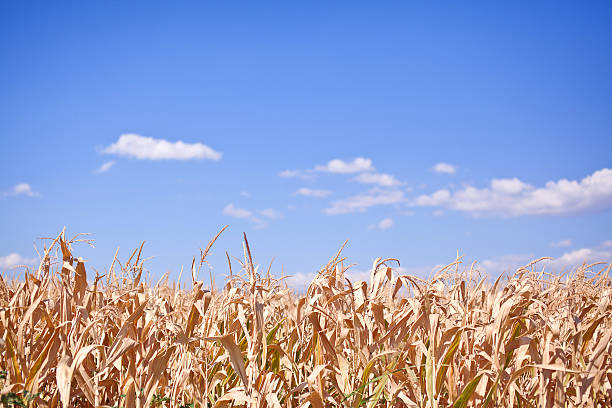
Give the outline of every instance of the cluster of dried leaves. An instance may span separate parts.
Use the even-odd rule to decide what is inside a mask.
[[[315,277],[304,295],[298,296],[277,279],[254,266],[246,238],[240,272],[233,273],[229,262],[229,276],[223,289],[210,293],[196,277],[214,240],[192,265],[192,285],[185,289],[168,283],[167,277],[153,285],[142,281],[141,246],[124,265],[115,260],[107,274],[88,281],[83,260],[72,255],[73,243],[61,234],[45,249],[39,269],[18,282],[0,278],[0,389],[4,406],[77,407],[206,407],[215,406],[266,407],[377,407],[610,406],[612,399],[612,286],[608,274],[611,266],[583,265],[568,279],[536,272],[536,262],[492,283],[471,268],[461,272],[456,261],[429,281],[393,273],[393,260],[376,260],[369,282],[351,283],[345,276],[340,252]],[[63,259],[55,269],[53,252]]]

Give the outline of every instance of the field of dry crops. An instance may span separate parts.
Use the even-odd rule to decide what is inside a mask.
[[[144,282],[141,248],[123,263],[116,259],[106,275],[88,274],[81,259],[74,256],[77,243],[61,234],[45,247],[40,267],[20,280],[0,278],[0,387],[3,406],[75,407],[328,407],[511,407],[611,406],[612,400],[612,288],[608,265],[584,265],[562,277],[545,274],[537,261],[493,282],[472,268],[453,263],[428,281],[395,274],[396,261],[379,259],[373,265],[369,282],[348,282],[340,253],[322,268],[303,296],[290,291],[282,280],[255,266],[245,237],[243,261],[228,261],[228,278],[223,288],[209,292],[197,278],[214,239],[191,264],[192,283],[183,288],[167,281]]]

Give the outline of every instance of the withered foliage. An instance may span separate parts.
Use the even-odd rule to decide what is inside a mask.
[[[222,290],[208,291],[197,277],[214,239],[192,264],[192,283],[184,288],[165,279],[153,284],[143,279],[142,246],[123,264],[116,260],[104,276],[87,274],[83,260],[73,256],[74,240],[67,240],[63,232],[45,248],[40,267],[20,280],[0,279],[0,386],[4,406],[73,407],[250,407],[488,407],[549,407],[608,406],[612,405],[612,288],[608,265],[583,265],[562,278],[539,271],[537,261],[492,282],[472,268],[460,269],[458,260],[428,280],[394,273],[395,260],[375,260],[369,282],[349,282],[340,253],[321,269],[302,296],[289,290],[282,280],[258,271],[244,237],[244,260],[233,268]]]

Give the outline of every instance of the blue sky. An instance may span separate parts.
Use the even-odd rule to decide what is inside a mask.
[[[214,246],[210,261],[219,280],[226,272],[225,251],[240,257],[242,231],[248,235],[256,261],[266,266],[275,257],[273,272],[297,275],[292,284],[298,285],[320,267],[349,239],[344,253],[355,265],[355,276],[368,268],[376,257],[398,257],[405,271],[425,275],[436,265],[452,261],[458,251],[492,275],[544,255],[558,258],[550,267],[560,269],[585,260],[612,260],[612,48],[611,3],[594,2],[379,2],[235,3],[215,6],[198,2],[112,2],[46,3],[4,2],[0,7],[0,192],[0,268],[33,261],[36,238],[55,235],[66,225],[69,235],[88,231],[96,239],[96,249],[83,246],[76,251],[101,273],[108,267],[118,246],[123,260],[144,239],[149,269],[154,277],[170,271],[173,278],[224,224],[231,225]]]

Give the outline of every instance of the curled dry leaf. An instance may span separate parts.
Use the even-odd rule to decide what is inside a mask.
[[[304,291],[294,292],[269,268],[263,275],[245,238],[243,258],[236,263],[228,256],[228,279],[219,291],[197,280],[218,233],[192,262],[192,282],[186,286],[172,282],[167,276],[152,282],[145,278],[141,244],[124,263],[116,254],[105,280],[98,273],[91,283],[87,278],[86,263],[73,255],[79,247],[62,232],[44,251],[43,259],[35,275],[26,274],[22,281],[0,276],[0,397],[43,407],[123,408],[184,407],[296,408],[301,407],[441,407],[608,406],[612,405],[612,284],[609,265],[583,265],[563,276],[550,275],[539,269],[540,259],[492,281],[471,265],[462,270],[459,258],[443,267],[431,280],[399,274],[393,259],[376,259],[368,280],[352,284],[346,277],[347,267],[340,251],[322,267]]]

